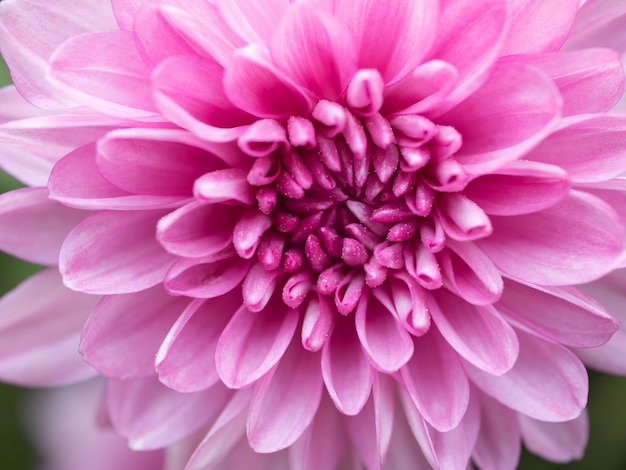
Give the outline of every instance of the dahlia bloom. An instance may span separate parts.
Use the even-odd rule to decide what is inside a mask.
[[[623,98],[626,4],[613,0],[358,0],[5,0],[0,3],[0,47],[16,85],[0,91],[0,165],[30,187],[0,197],[0,249],[47,267],[0,300],[0,378],[25,385],[54,385],[81,381],[99,374],[109,378],[101,412],[134,449],[168,449],[168,469],[267,468],[466,469],[470,461],[483,470],[515,468],[522,445],[555,462],[580,457],[587,438],[587,375],[583,362],[623,374],[626,339],[616,332],[620,322],[576,285],[593,282],[625,264],[626,115],[609,111]]]

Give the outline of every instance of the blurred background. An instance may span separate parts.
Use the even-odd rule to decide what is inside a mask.
[[[525,452],[519,468],[525,470],[547,470],[551,469],[574,470],[626,470],[626,378],[618,378],[591,372],[591,387],[589,407],[591,426],[591,436],[585,456],[582,461],[561,465],[548,463]],[[29,397],[35,392],[0,383],[0,468],[6,470],[33,470],[39,468],[37,454],[26,433],[22,421]],[[21,281],[39,269],[0,252],[0,295],[16,286]],[[21,187],[17,181],[0,171],[0,193]],[[10,76],[4,63],[0,60],[0,86],[10,84]],[[110,469],[114,470],[137,470],[135,469]],[[69,450],[73,443],[68,442]]]

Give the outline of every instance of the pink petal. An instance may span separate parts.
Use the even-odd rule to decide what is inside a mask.
[[[493,375],[502,375],[512,368],[518,356],[519,346],[515,332],[511,326],[505,321],[492,306],[477,307],[467,303],[455,296],[448,293],[440,293],[436,290],[431,294],[436,301],[430,304],[430,312],[439,330],[448,343],[462,356],[477,367]]]
[[[426,459],[423,452],[414,437],[404,412],[398,404],[395,415],[392,436],[385,463],[384,469],[400,469],[409,461],[414,468],[421,469],[427,469],[431,466]]]
[[[208,390],[191,394],[182,394],[167,388],[152,377],[143,379],[119,380],[109,380],[106,397],[108,408],[112,423],[117,432],[128,439],[130,447],[135,450],[146,450],[164,447],[194,432],[207,422],[216,418],[233,393],[220,384]]]
[[[139,211],[123,212],[107,211],[90,216],[70,232],[61,249],[59,263],[64,282],[70,288],[88,293],[107,294],[116,294],[140,291],[161,282],[172,261],[172,256],[164,251],[154,236],[157,220],[164,215],[162,211]]]
[[[355,326],[362,346],[374,366],[384,372],[395,372],[407,363],[413,353],[413,342],[411,336],[386,308],[373,296],[364,298],[358,303],[355,319]]]
[[[527,155],[528,159],[557,165],[567,171],[573,181],[582,183],[603,181],[622,175],[626,170],[626,161],[624,149],[626,145],[626,115],[591,115],[565,121],[561,128],[549,136]]]
[[[116,27],[110,4],[106,2],[94,2],[87,0],[51,0],[46,2],[24,1],[3,2],[0,7],[0,44],[2,44],[2,56],[10,66],[13,79],[21,93],[32,103],[44,109],[58,109],[62,107],[75,105],[73,101],[62,94],[46,79],[45,72],[48,58],[57,47],[67,39],[91,31],[105,30]]]
[[[459,83],[448,99],[447,110],[462,101],[482,85],[494,63],[498,57],[503,44],[508,26],[508,9],[505,3],[498,0],[446,0],[442,3],[436,42],[429,55],[430,59],[438,59],[453,65],[459,71]]]
[[[587,412],[583,410],[580,416],[570,421],[555,423],[547,423],[519,414],[519,423],[524,444],[529,451],[553,462],[563,463],[582,459],[587,443],[589,432],[589,420]]]
[[[281,359],[293,337],[298,321],[298,316],[296,312],[287,308],[277,301],[261,312],[251,312],[244,306],[239,308],[220,336],[217,346],[215,358],[218,373],[222,381],[230,388],[242,388],[256,381],[266,373]]]
[[[50,62],[49,77],[52,83],[57,86],[78,102],[107,115],[129,118],[147,118],[155,115],[156,109],[150,96],[149,79],[149,72],[137,51],[132,35],[128,32],[116,31],[105,31],[77,36],[68,40],[51,55]]]
[[[248,439],[251,447],[257,452],[264,453],[275,452],[290,446],[299,438],[312,421],[316,413],[323,392],[323,383],[321,374],[319,353],[312,353],[305,350],[295,340],[275,368],[263,377],[256,386],[250,407],[247,425]]]
[[[6,252],[31,262],[46,265],[56,265],[59,260],[59,255],[63,242],[72,229],[90,214],[89,213],[68,208],[50,199],[46,188],[25,188],[12,191],[0,196],[0,224],[3,228],[0,232],[0,248]]]
[[[78,353],[78,343],[82,326],[91,310],[99,298],[74,292],[63,286],[58,272],[54,269],[48,269],[29,278],[0,300],[0,376],[2,380],[26,386],[43,386],[60,385],[80,381],[95,376],[97,372],[86,364]],[[62,315],[50,315],[50,312],[57,312]]]
[[[305,349],[312,351],[318,351],[325,345],[332,332],[336,318],[336,309],[333,301],[330,297],[322,295],[318,293],[317,298],[314,296],[310,299],[304,314],[303,322],[301,330],[302,344]]]
[[[132,30],[133,26],[134,18],[143,0],[111,0],[111,4],[115,18],[120,29],[127,30]]]
[[[409,0],[395,0],[382,3],[375,1],[352,2],[347,0],[334,0],[334,15],[351,33],[359,53],[358,62],[359,68],[370,68],[379,70],[385,82],[391,84],[400,80],[413,71],[422,61],[438,35],[439,2],[431,0],[416,2]]]
[[[558,2],[537,2],[530,0],[514,0],[512,8],[512,22],[501,55],[520,54],[532,54],[543,52],[557,51],[567,38],[579,8],[580,0],[565,0]]]
[[[467,363],[465,367],[472,381],[484,392],[495,398],[503,404],[528,416],[545,421],[555,422],[573,419],[581,413],[587,402],[588,382],[586,370],[574,354],[562,346],[539,338],[517,329],[520,346],[519,358],[513,368],[503,376],[494,376],[480,370]]]
[[[292,79],[301,86],[307,89],[318,98],[335,100],[344,92],[357,69],[357,59],[353,43],[342,22],[320,10],[319,5],[304,0],[291,6],[273,36],[270,48],[271,57],[276,65],[287,72]]]
[[[599,277],[609,271],[618,261],[624,247],[623,230],[613,210],[601,200],[584,193],[572,192],[569,197],[554,206],[538,213],[511,217],[492,217],[495,232],[489,238],[476,242],[479,246],[503,272],[527,282],[548,285],[563,285],[587,282]]]
[[[440,118],[442,124],[450,124],[463,136],[463,145],[455,156],[468,172],[475,174],[487,173],[519,158],[549,134],[556,124],[561,111],[562,101],[557,88],[547,76],[533,68],[523,64],[507,63],[503,62],[498,64],[493,70],[488,81],[465,101]],[[490,106],[483,105],[491,102]]]
[[[107,296],[102,299],[91,313],[83,329],[79,350],[87,362],[105,376],[121,379],[144,377],[154,374],[154,356],[169,329],[189,302],[188,299],[170,296],[165,293],[161,285],[133,294]]]
[[[27,186],[45,186],[48,180],[52,167],[52,163],[45,159],[28,152],[4,144],[0,144],[0,168],[7,173]]]
[[[481,470],[513,470],[517,468],[521,452],[520,437],[520,430],[517,420],[518,414],[487,395],[480,393],[477,389],[472,390],[480,396],[481,410],[480,429],[472,457]]]
[[[592,47],[607,47],[621,52],[625,50],[625,43],[626,5],[618,0],[596,0],[585,2],[577,16],[569,38],[564,48],[571,50]]]
[[[211,204],[200,201],[194,201],[160,219],[157,225],[157,238],[163,247],[169,252],[184,257],[201,257],[214,255],[231,245],[234,227],[241,214],[236,207],[224,204]],[[215,221],[219,221],[219,226],[215,226]]]
[[[247,179],[247,170],[240,168],[231,168],[227,169],[219,170],[209,172],[196,179],[193,187],[195,197],[201,200],[216,203],[221,202],[238,203],[242,203],[246,205],[252,205],[254,198],[254,191]]]
[[[307,115],[311,108],[310,98],[284,73],[273,66],[266,52],[258,46],[251,45],[240,49],[234,55],[232,61],[227,68],[224,78],[224,84],[227,95],[231,102],[241,109],[257,116],[269,118],[284,118],[294,115]]]
[[[410,397],[424,419],[436,429],[445,432],[452,430],[458,426],[467,409],[469,401],[469,383],[461,362],[457,354],[432,326],[428,333],[414,340],[415,346],[413,357],[401,370],[401,374]]]
[[[275,31],[277,26],[290,7],[289,0],[216,0],[216,4],[222,16],[231,29],[239,35],[245,42],[249,43],[266,44],[269,40]]]
[[[361,411],[368,399],[372,385],[373,371],[362,349],[351,319],[343,317],[337,318],[331,338],[327,341],[323,348],[321,361],[322,373],[326,387],[335,405],[341,413],[348,415],[356,415]]]
[[[508,280],[506,280],[503,295],[495,307],[509,318],[521,324],[554,341],[571,347],[594,348],[607,342],[618,327],[618,321],[613,318],[593,299],[572,288],[567,287],[563,288],[526,285]]]
[[[215,363],[215,354],[219,337],[226,325],[238,308],[240,301],[240,294],[234,291],[226,295],[208,301],[200,300],[195,300],[187,307],[166,336],[156,356],[155,367],[160,381],[170,388],[185,393],[198,391],[208,388],[219,381]]]

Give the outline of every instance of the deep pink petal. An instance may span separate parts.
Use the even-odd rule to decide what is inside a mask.
[[[67,39],[91,31],[111,29],[116,27],[109,2],[94,2],[87,0],[52,0],[44,2],[31,1],[6,1],[0,5],[0,40],[2,56],[10,66],[13,80],[20,91],[30,102],[45,109],[57,109],[68,106],[77,106],[74,102],[59,91],[46,79],[45,72],[48,58],[57,47]]]
[[[500,375],[511,369],[517,359],[519,347],[515,331],[491,306],[477,307],[467,303],[455,296],[448,293],[440,293],[436,291],[432,293],[435,302],[429,304],[432,317],[442,335],[446,340],[459,354],[479,368],[493,375]]]
[[[141,379],[119,380],[110,380],[106,394],[108,409],[113,426],[117,432],[128,439],[130,447],[135,450],[148,450],[167,446],[192,433],[217,416],[233,393],[221,384],[219,384],[208,390],[191,394],[182,394],[166,387],[153,377]]]
[[[270,51],[273,60],[277,66],[286,71],[295,82],[312,92],[318,98],[335,100],[344,92],[357,69],[357,58],[352,39],[339,19],[330,16],[320,9],[318,4],[307,1],[301,1],[291,6],[279,26],[272,39]]]
[[[247,423],[248,439],[251,447],[257,452],[264,453],[275,452],[291,445],[299,438],[312,421],[317,411],[323,391],[323,382],[320,370],[320,353],[314,353],[304,350],[299,342],[293,341],[276,367],[262,378],[255,387]]]
[[[520,348],[519,358],[513,368],[503,376],[494,376],[480,370],[469,364],[464,365],[472,381],[483,391],[510,408],[540,420],[553,422],[569,420],[578,416],[587,404],[588,380],[585,368],[572,352],[561,346],[517,329]]]
[[[367,401],[372,387],[373,371],[362,349],[350,318],[341,317],[337,319],[331,338],[327,341],[323,348],[321,361],[322,373],[327,390],[339,411],[347,415],[355,415],[359,413]]]
[[[561,285],[581,283],[590,281],[603,275],[616,265],[624,248],[624,239],[623,228],[619,223],[613,210],[601,200],[584,193],[572,192],[569,197],[554,206],[538,213],[511,217],[492,217],[494,228],[493,235],[486,239],[476,242],[481,248],[503,272],[528,282],[549,285]]]
[[[522,64],[508,63],[499,63],[493,70],[487,82],[480,89],[451,111],[441,117],[441,123],[452,125],[463,137],[463,145],[455,156],[468,172],[475,174],[487,173],[517,159],[548,135],[556,124],[561,111],[562,101],[557,88],[547,76],[536,69]],[[490,107],[483,104],[490,103]]]
[[[70,288],[88,293],[107,294],[116,294],[140,291],[161,282],[172,261],[172,256],[163,250],[155,237],[155,229],[158,219],[164,215],[162,211],[136,211],[124,212],[108,211],[92,215],[72,230],[66,239],[61,250],[59,262],[65,284]]]
[[[585,183],[603,181],[619,176],[626,171],[626,116],[617,114],[591,115],[565,121],[559,129],[548,137],[526,156],[529,159],[560,166],[568,173],[573,181]]]
[[[226,325],[237,309],[241,301],[239,292],[233,292],[209,301],[199,300],[193,301],[183,312],[164,339],[155,359],[155,368],[159,376],[159,380],[167,386],[180,392],[186,393],[198,391],[208,388],[219,381],[215,363],[215,353],[219,337]]]
[[[157,111],[150,96],[149,79],[149,72],[138,53],[131,33],[122,31],[107,31],[81,35],[71,38],[55,51],[50,59],[49,77],[52,82],[79,103],[108,115],[129,118],[145,118],[154,116]]]
[[[487,214],[511,216],[535,212],[549,207],[567,196],[570,185],[568,173],[558,166],[545,164],[523,160],[518,160],[492,173],[481,176],[471,181],[464,191],[465,195],[478,204]]]
[[[495,307],[509,318],[514,320],[544,336],[565,345],[573,347],[594,348],[607,342],[618,327],[618,321],[610,316],[596,301],[573,288],[566,287],[562,288],[556,287],[529,286],[505,279],[505,288],[502,297]]]
[[[531,54],[554,51],[558,50],[567,38],[576,16],[580,2],[579,0],[565,0],[557,2],[546,1],[538,2],[531,0],[516,0],[512,2],[511,25],[501,55],[520,54]]]
[[[431,327],[428,333],[414,340],[415,346],[413,357],[401,370],[405,386],[417,408],[425,420],[438,430],[445,432],[449,431],[458,426],[467,409],[469,401],[469,383],[461,362],[457,354],[435,328]]]
[[[72,229],[89,215],[89,213],[66,207],[50,199],[46,188],[24,188],[6,193],[0,197],[0,224],[3,228],[0,232],[0,248],[6,252],[31,262],[46,265],[56,265],[59,261],[59,255],[63,242]]]
[[[121,379],[144,377],[154,374],[154,357],[168,330],[190,301],[181,297],[173,297],[166,294],[161,285],[153,288],[130,294],[109,296],[105,296],[94,309],[86,322],[81,336],[80,351],[85,360],[105,376]]]
[[[524,444],[529,451],[553,462],[564,463],[569,461],[582,459],[588,439],[589,431],[589,419],[587,413],[584,409],[580,416],[570,421],[555,423],[547,423],[519,414],[519,423]]]
[[[26,386],[45,386],[60,385],[80,381],[95,376],[96,372],[78,354],[78,343],[82,326],[99,297],[73,292],[62,285],[60,276],[55,269],[48,269],[28,279],[0,300],[0,376],[2,380]],[[60,315],[49,315],[55,311]]]
[[[298,320],[297,312],[286,308],[282,303],[275,302],[261,312],[251,312],[245,307],[240,307],[228,324],[219,338],[215,357],[218,374],[223,382],[230,388],[242,388],[256,381],[271,369],[281,358],[285,352],[295,332]]]

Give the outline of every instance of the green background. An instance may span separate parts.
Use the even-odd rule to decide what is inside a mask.
[[[591,372],[591,393],[589,407],[591,423],[591,438],[583,461],[562,465],[550,464],[525,452],[519,469],[534,470],[562,469],[581,470],[626,470],[626,378],[617,378]],[[30,391],[0,383],[0,468],[8,470],[30,470],[36,468],[36,455],[21,427],[19,417],[24,405],[24,399]],[[0,295],[17,285],[22,279],[35,272],[37,268],[8,256],[0,252]],[[0,193],[20,186],[15,180],[0,172]],[[0,86],[11,82],[6,66],[0,61]],[[68,450],[75,444],[68,442]]]

